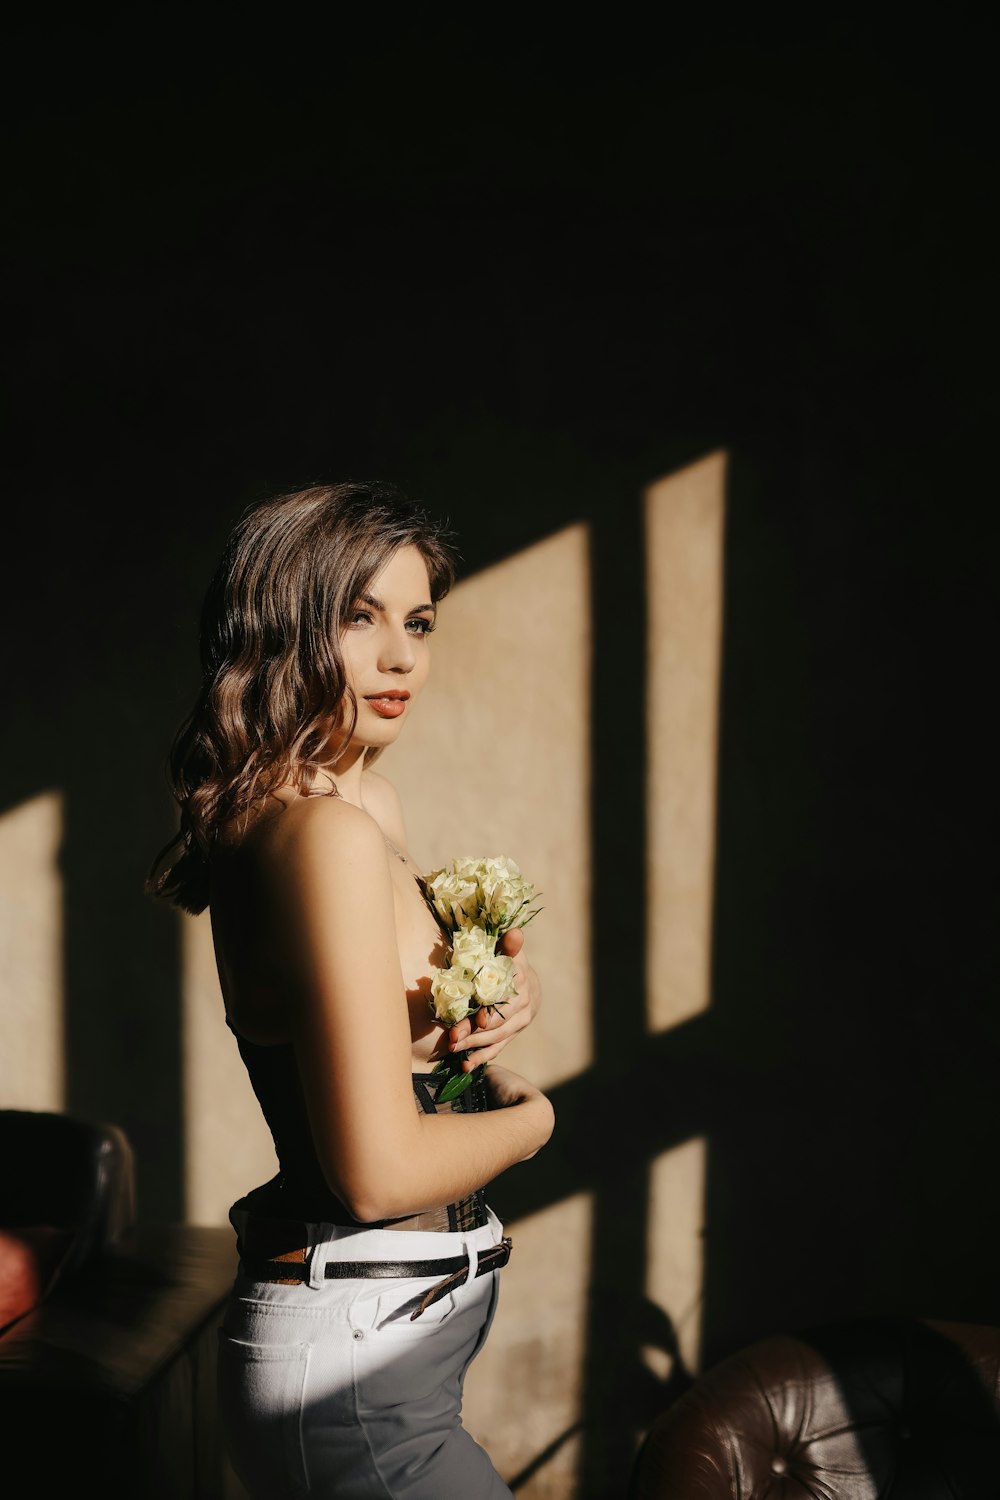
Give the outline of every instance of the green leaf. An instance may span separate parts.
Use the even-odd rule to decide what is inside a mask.
[[[459,1096],[472,1082],[474,1074],[470,1073],[457,1073],[446,1083],[437,1096],[437,1103],[447,1102]]]

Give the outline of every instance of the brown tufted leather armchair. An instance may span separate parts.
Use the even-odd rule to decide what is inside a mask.
[[[654,1422],[637,1456],[627,1500],[886,1500],[1000,1500],[1000,1327],[898,1318],[863,1318],[762,1340],[716,1364]]]

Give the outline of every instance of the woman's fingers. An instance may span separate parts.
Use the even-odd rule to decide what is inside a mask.
[[[522,928],[511,928],[503,934],[498,947],[498,951],[512,957],[516,956],[524,944],[525,938]]]
[[[482,1030],[495,1029],[499,1026],[504,1024],[506,1017],[506,1013],[509,1007],[505,1005],[504,1008],[483,1006],[476,1013],[474,1019],[474,1028]]]
[[[534,1012],[534,972],[521,953],[525,940],[523,930],[515,928],[503,934],[496,950],[515,959],[514,971],[515,989],[503,1006],[482,1006],[469,1018],[458,1023],[449,1029],[449,1051],[469,1053],[462,1063],[465,1072],[493,1060],[514,1037],[530,1023]]]
[[[462,1071],[470,1072],[479,1067],[491,1062],[502,1053],[508,1042],[504,1041],[494,1046],[477,1051],[464,1058],[462,1064]]]
[[[462,1043],[452,1046],[452,1050],[469,1051],[481,1060],[482,1056],[496,1046],[502,1046],[525,1028],[529,1021],[529,1015],[523,1011],[508,1017],[501,1018],[498,1024],[490,1025],[484,1028],[476,1027]]]
[[[528,1018],[515,1018],[494,1030],[476,1034],[466,1042],[462,1050],[465,1054],[462,1063],[463,1070],[468,1072],[481,1065],[493,1061],[528,1023]]]
[[[449,1050],[454,1051],[463,1050],[468,1047],[479,1049],[507,1040],[528,1024],[530,1013],[526,998],[512,996],[510,1001],[501,1007],[480,1007],[471,1018],[464,1019],[449,1029]]]

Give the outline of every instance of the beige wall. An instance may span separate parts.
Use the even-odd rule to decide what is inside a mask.
[[[63,827],[62,795],[56,790],[41,793],[0,816],[0,1107],[11,1109],[62,1110],[65,1104],[63,1041],[63,935],[62,882],[58,866]]]
[[[508,1048],[505,1060],[546,1088],[584,1073],[593,1057],[589,946],[591,768],[588,762],[590,657],[588,534],[583,524],[569,527],[461,583],[444,602],[433,642],[433,674],[408,733],[378,764],[403,796],[411,852],[427,870],[459,854],[506,853],[538,884],[544,909],[526,933],[530,956],[543,981],[544,1003],[539,1019]],[[649,745],[646,991],[649,1030],[659,1032],[708,1007],[721,593],[724,457],[714,455],[636,496],[645,521],[648,592]],[[504,1274],[500,1313],[467,1383],[466,1421],[508,1478],[573,1427],[579,1416],[589,1278],[590,1198],[578,1194],[515,1226],[518,1250]],[[0,823],[2,1000],[6,1037],[0,1061],[4,1103],[58,1109],[62,1100],[60,928],[61,896],[55,863],[60,817],[55,793],[18,808]],[[231,1200],[276,1170],[273,1150],[223,1014],[207,918],[178,917],[182,939],[187,1218],[201,1224],[223,1223]],[[698,1365],[705,1143],[692,1139],[653,1163],[646,1293],[670,1314],[687,1367]],[[577,1451],[572,1435],[519,1491],[519,1500],[569,1500]],[[572,1247],[556,1280],[537,1274],[554,1240]]]

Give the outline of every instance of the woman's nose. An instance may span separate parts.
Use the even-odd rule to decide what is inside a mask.
[[[411,671],[416,660],[413,637],[403,626],[389,630],[383,644],[380,665],[383,670],[394,670]]]

